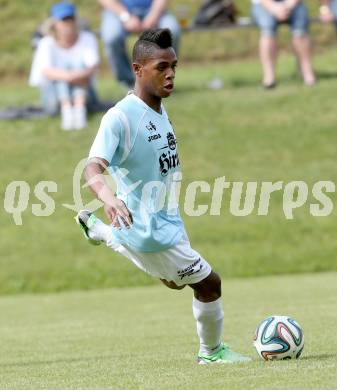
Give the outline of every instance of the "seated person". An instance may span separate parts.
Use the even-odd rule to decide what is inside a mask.
[[[130,61],[126,49],[126,38],[129,33],[139,33],[147,29],[156,28],[169,28],[172,34],[174,47],[177,53],[180,31],[180,27],[173,15],[167,12],[168,4],[168,0],[98,0],[103,7],[101,30],[101,36],[104,43],[106,54],[110,63],[112,70],[116,75],[117,79],[129,87],[133,87],[134,81],[134,76],[132,71]]]
[[[263,71],[263,85],[266,89],[274,87],[276,82],[275,75],[275,68],[277,55],[276,34],[277,28],[280,23],[289,23],[293,38],[293,44],[305,85],[312,86],[315,82],[315,77],[312,66],[310,48],[310,41],[308,32],[309,18],[307,9],[302,0],[252,0],[252,16],[261,31],[260,44],[260,55]]]
[[[321,0],[320,13],[320,17],[321,21],[325,23],[329,23],[334,22],[337,29],[337,0]]]
[[[81,129],[86,126],[86,106],[89,99],[94,96],[93,78],[97,70],[99,62],[99,57],[97,43],[94,35],[87,31],[80,31],[77,25],[76,16],[76,9],[73,4],[61,2],[54,5],[51,9],[50,34],[44,37],[39,42],[34,57],[30,77],[30,85],[40,87],[44,110],[54,116],[61,108],[61,126],[64,130]]]

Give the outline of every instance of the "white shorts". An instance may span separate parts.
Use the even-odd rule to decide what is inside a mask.
[[[206,278],[211,272],[211,267],[205,259],[196,251],[191,248],[189,240],[185,232],[178,244],[166,250],[158,252],[139,252],[125,245],[120,245],[112,249],[128,258],[139,268],[145,272],[157,278],[164,279],[169,282],[172,281],[178,286],[197,283]]]

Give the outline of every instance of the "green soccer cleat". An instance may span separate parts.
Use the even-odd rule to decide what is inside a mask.
[[[81,228],[85,237],[91,245],[100,245],[102,241],[94,239],[89,236],[91,227],[95,224],[98,219],[97,218],[93,213],[88,210],[80,210],[76,216],[75,219],[77,223]]]
[[[228,364],[246,362],[251,361],[251,358],[240,354],[231,350],[228,345],[222,343],[219,351],[215,353],[210,355],[198,354],[198,364],[202,365],[209,364]]]

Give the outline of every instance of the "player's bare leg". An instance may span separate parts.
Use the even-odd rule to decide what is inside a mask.
[[[275,70],[277,55],[277,47],[276,38],[273,36],[267,36],[261,35],[259,45],[260,56],[263,72],[263,86],[268,89],[275,86]]]
[[[197,331],[200,341],[200,348],[198,356],[199,364],[244,362],[250,359],[243,356],[230,350],[221,340],[223,325],[224,313],[222,308],[221,293],[221,280],[218,274],[212,271],[205,279],[197,283],[188,285],[194,290],[193,305],[193,314],[197,324]],[[82,229],[87,240],[91,243],[96,245],[103,241],[110,247],[113,247],[112,242],[111,227],[105,224],[92,213],[87,210],[83,210],[78,213],[75,219]],[[179,290],[183,289],[186,285],[178,285],[173,281],[168,281],[164,279],[160,279],[164,285],[172,289]]]
[[[293,40],[293,44],[295,52],[297,56],[300,68],[303,78],[304,82],[307,86],[311,86],[315,84],[316,79],[314,73],[311,60],[311,54],[310,41],[309,36],[305,35],[305,36],[294,35]]]

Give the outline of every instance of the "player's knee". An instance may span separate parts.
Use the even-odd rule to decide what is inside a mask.
[[[219,275],[213,271],[212,271],[210,275],[206,278],[200,282],[195,284],[190,285],[195,292],[195,297],[199,300],[206,302],[213,301],[221,297],[221,279]]]
[[[216,273],[212,271],[212,272],[208,281],[207,280],[206,289],[206,293],[209,297],[213,297],[215,299],[219,299],[217,298],[221,297],[221,280],[220,276]]]

